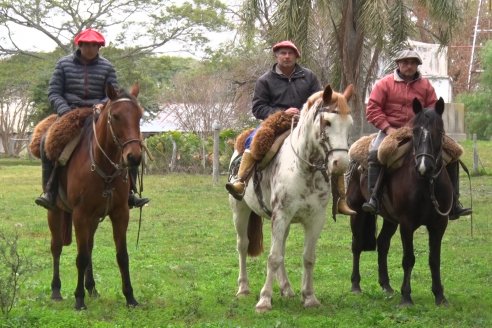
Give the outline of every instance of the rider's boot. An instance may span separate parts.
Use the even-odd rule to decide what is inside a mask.
[[[135,207],[140,208],[146,204],[151,200],[147,198],[140,198],[137,193],[136,183],[138,174],[138,167],[130,167],[129,169],[130,181],[130,190],[129,194],[128,201],[129,208],[133,208]]]
[[[42,166],[42,182],[43,192],[40,196],[35,199],[36,204],[45,208],[49,210],[55,208],[55,194],[57,186],[57,170],[54,166],[52,161],[48,159],[45,153],[44,148],[44,137],[40,146],[41,147],[40,151]]]
[[[451,211],[449,215],[449,220],[455,220],[462,216],[469,215],[473,212],[471,208],[463,208],[459,200],[459,161],[455,161],[445,166],[453,186],[453,206]]]
[[[345,180],[343,173],[342,175],[337,176],[337,188],[339,199],[338,197],[337,208],[337,213],[347,215],[354,215],[358,213],[351,209],[347,203],[346,199]]]
[[[226,188],[229,193],[237,200],[241,201],[244,195],[247,183],[251,174],[253,168],[256,162],[255,160],[249,151],[245,151],[242,156],[240,166],[238,172],[238,178],[234,181],[226,183]]]
[[[377,214],[379,211],[379,191],[381,183],[378,183],[381,173],[382,169],[383,169],[377,158],[377,150],[370,150],[368,157],[368,189],[370,197],[368,201],[363,204],[362,207],[363,211],[372,214]]]

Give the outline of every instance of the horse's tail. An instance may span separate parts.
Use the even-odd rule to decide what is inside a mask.
[[[377,216],[368,214],[363,217],[362,222],[362,227],[361,231],[364,231],[361,235],[361,241],[362,251],[375,251],[377,247],[376,228]]]
[[[72,240],[72,216],[70,213],[64,212],[63,217],[61,221],[62,227],[62,241],[64,246],[67,246],[71,244]]]
[[[263,225],[262,218],[252,211],[249,218],[248,229],[248,237],[249,241],[248,248],[247,252],[249,256],[253,257],[258,256],[263,252],[263,234],[262,229]]]

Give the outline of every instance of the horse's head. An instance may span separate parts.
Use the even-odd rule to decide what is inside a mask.
[[[109,99],[102,111],[100,118],[106,121],[113,142],[121,153],[122,163],[123,167],[136,166],[140,164],[142,157],[142,150],[140,128],[140,123],[143,113],[143,109],[139,104],[137,98],[139,91],[138,83],[133,85],[130,92],[123,90],[116,90],[110,83],[106,87],[106,93]]]
[[[342,94],[333,91],[330,85],[327,85],[324,90],[313,94],[308,100],[304,106],[301,116],[306,116],[304,120],[313,120],[313,128],[314,138],[318,140],[327,157],[327,165],[328,171],[332,174],[340,174],[346,171],[348,164],[348,137],[353,121],[350,108],[347,103],[353,92],[353,86],[349,85]]]
[[[413,109],[415,116],[412,121],[413,135],[413,144],[415,159],[415,167],[418,173],[422,176],[429,177],[433,175],[436,169],[439,169],[442,161],[441,155],[444,132],[444,124],[442,119],[442,115],[444,111],[444,102],[443,98],[439,98],[435,105],[435,109],[425,109],[416,97],[413,101]]]

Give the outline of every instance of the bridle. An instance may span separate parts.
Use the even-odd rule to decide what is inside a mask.
[[[430,191],[430,197],[433,205],[437,213],[443,216],[447,216],[450,212],[453,206],[452,201],[448,210],[443,212],[438,208],[440,208],[439,204],[435,195],[435,181],[441,173],[445,165],[442,156],[442,146],[443,142],[441,141],[440,147],[438,153],[437,151],[437,156],[434,156],[435,153],[434,148],[435,148],[432,136],[427,128],[420,126],[418,132],[418,138],[415,138],[415,131],[414,134],[414,140],[413,145],[414,149],[415,163],[417,164],[421,158],[427,158],[431,160],[434,164],[434,168],[432,173],[428,179]],[[439,134],[443,139],[444,135],[444,131],[439,131]],[[425,143],[429,145],[429,147],[422,147],[421,145]],[[422,151],[418,150],[421,149]]]
[[[320,118],[320,137],[319,142],[325,153],[325,157],[321,160],[316,163],[312,163],[305,159],[301,157],[295,149],[292,143],[292,137],[290,140],[290,144],[293,152],[297,158],[306,164],[310,167],[316,170],[321,172],[327,183],[331,182],[327,172],[328,170],[328,159],[331,153],[338,151],[343,151],[348,152],[348,148],[336,148],[332,147],[330,139],[328,135],[326,135],[325,128],[327,124],[321,113],[328,113],[339,114],[336,104],[332,104],[327,106],[318,106],[314,116],[314,120],[319,114]],[[291,126],[291,135],[294,128],[294,119],[292,119]]]
[[[136,104],[132,99],[128,98],[121,98],[114,101],[109,101],[108,108],[107,123],[109,127],[113,141],[117,145],[119,150],[122,155],[124,147],[133,142],[138,142],[142,149],[142,140],[139,138],[134,138],[121,142],[119,138],[115,134],[112,123],[112,114],[111,110],[113,104],[121,102],[130,102]],[[120,158],[120,163],[114,163],[101,146],[98,140],[96,132],[96,118],[98,114],[99,116],[98,110],[95,106],[93,109],[94,120],[93,118],[93,132],[95,141],[98,148],[106,159],[107,159],[116,170],[116,172],[123,170],[121,163],[123,158]],[[98,171],[98,167],[93,158],[93,147],[90,147],[91,151],[91,170],[94,171],[94,170]],[[104,174],[103,178],[107,178]]]

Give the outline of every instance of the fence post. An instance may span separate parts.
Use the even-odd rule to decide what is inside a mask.
[[[478,165],[479,163],[477,145],[477,135],[475,134],[473,134],[473,175],[478,175]]]
[[[215,120],[212,125],[214,138],[213,136],[214,143],[213,146],[213,184],[216,185],[219,181],[220,168],[219,157],[219,144],[220,140],[219,136],[221,127],[218,121],[216,120]]]

